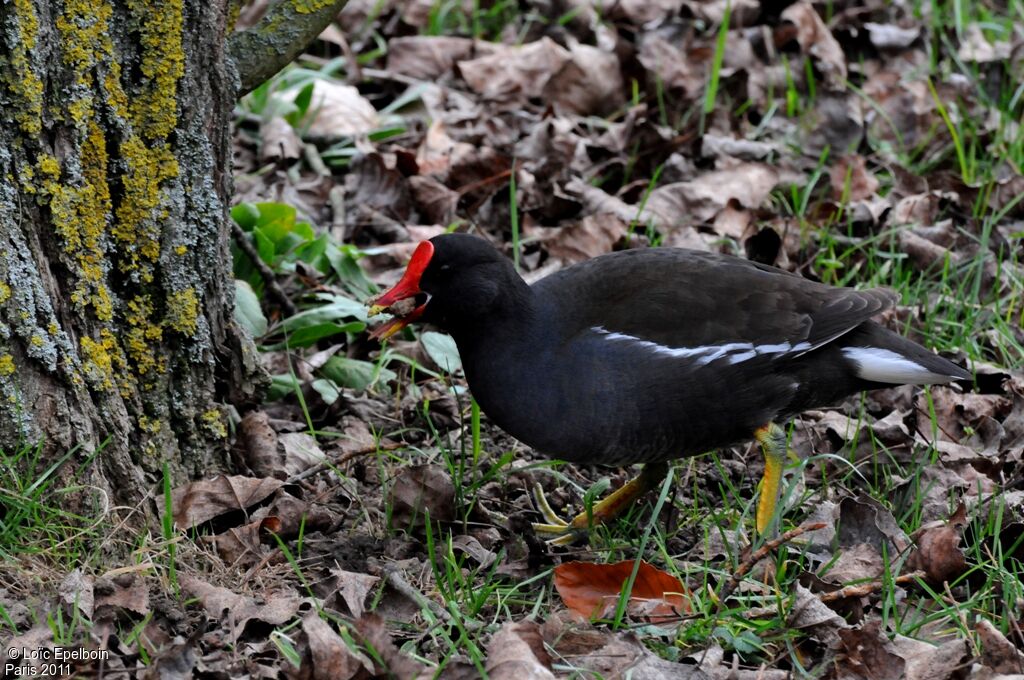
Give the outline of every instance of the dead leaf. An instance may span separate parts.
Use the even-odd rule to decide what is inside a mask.
[[[263,410],[253,410],[244,415],[239,425],[236,446],[238,453],[246,467],[259,477],[273,477],[277,475],[282,475],[282,461],[278,449],[277,432],[269,425],[269,418]]]
[[[387,70],[415,79],[430,81],[435,81],[452,72],[456,63],[463,60],[470,60],[477,56],[484,56],[499,50],[502,46],[468,38],[441,36],[420,36],[393,37],[388,43]]]
[[[314,611],[310,611],[302,618],[302,629],[306,634],[312,659],[312,679],[317,680],[348,680],[357,676],[362,672],[373,672],[373,663],[364,656],[351,650],[336,631]]]
[[[582,115],[605,115],[621,107],[624,103],[623,86],[620,64],[615,53],[584,44],[573,44],[570,49],[570,59],[562,64],[546,83],[542,94],[552,102],[574,113]]]
[[[295,616],[302,602],[299,597],[271,592],[263,594],[261,602],[255,598],[239,594],[225,588],[212,585],[192,575],[182,574],[178,578],[183,592],[199,599],[208,615],[217,621],[226,615],[233,642],[237,642],[248,623],[252,620],[257,620],[273,626],[284,624]]]
[[[202,480],[190,483],[172,490],[172,510],[175,524],[178,530],[187,530],[225,513],[244,509],[264,500],[283,485],[283,481],[270,478],[255,478],[221,475],[211,480]]]
[[[422,525],[425,521],[428,513],[431,521],[453,521],[455,517],[455,489],[449,474],[442,466],[434,464],[425,464],[402,468],[389,489],[389,499],[392,505],[392,519],[398,526]]]
[[[992,623],[980,617],[975,628],[980,640],[982,650],[981,661],[984,666],[998,673],[1011,674],[1024,674],[1024,656]]]
[[[506,622],[493,637],[487,647],[488,655],[486,669],[489,676],[495,680],[554,680],[555,676],[550,669],[552,661],[544,646],[539,624],[532,621]]]
[[[830,177],[833,197],[837,200],[860,201],[871,198],[879,188],[879,181],[867,170],[865,158],[858,154],[848,154],[840,157],[838,161],[830,170]]]
[[[897,25],[866,22],[863,27],[867,29],[871,43],[880,49],[903,49],[908,47],[916,41],[920,34],[921,26],[913,26],[905,28]]]
[[[58,588],[58,592],[62,601],[67,605],[69,612],[78,611],[85,615],[88,620],[93,618],[95,601],[94,590],[94,577],[83,572],[80,568],[76,568],[65,576]]]
[[[965,572],[967,568],[966,556],[960,546],[964,527],[967,523],[966,508],[962,502],[947,522],[934,522],[924,526],[912,535],[917,547],[911,553],[906,563],[907,570],[921,570],[926,572],[928,580],[936,584],[952,581]]]
[[[320,78],[313,81],[313,89],[307,115],[301,124],[306,136],[316,139],[333,140],[341,137],[367,134],[380,126],[380,121],[377,112],[371,103],[360,94],[358,89],[352,86]]]
[[[845,56],[838,42],[810,3],[805,0],[801,0],[786,8],[781,15],[782,19],[793,23],[797,29],[797,40],[804,52],[811,55],[824,75],[826,83],[834,90],[844,90],[847,73],[847,68]]]
[[[733,168],[706,173],[691,181],[674,183],[659,187],[650,194],[643,214],[656,217],[659,223],[667,227],[683,227],[703,223],[711,219],[732,199],[746,208],[757,208],[763,203],[779,181],[778,172],[767,164],[741,163]]]
[[[606,213],[584,216],[579,222],[560,229],[550,238],[545,239],[544,244],[550,256],[566,263],[578,262],[611,252],[615,244],[626,235],[628,225],[613,214]]]
[[[145,579],[137,574],[131,573],[112,574],[108,573],[96,579],[94,587],[95,601],[95,608],[98,613],[105,607],[119,608],[129,610],[141,615],[150,614],[149,591]]]
[[[971,24],[966,27],[958,53],[960,59],[967,62],[986,63],[1006,60],[1010,58],[1011,52],[1011,46],[1009,42],[999,41],[991,42],[986,38],[980,24]]]
[[[393,642],[387,630],[383,619],[378,615],[364,613],[355,623],[356,628],[362,637],[365,644],[372,648],[378,654],[375,658],[383,662],[383,668],[376,668],[375,672],[386,677],[392,677],[398,680],[415,680],[425,670],[420,663],[400,652]]]
[[[266,162],[284,160],[298,160],[302,154],[302,142],[291,125],[280,116],[275,116],[261,124],[259,134],[262,143],[259,150],[259,157],[261,161]]]
[[[326,456],[315,438],[306,432],[281,433],[278,439],[284,451],[284,471],[287,477],[291,477],[324,461]]]
[[[358,618],[363,614],[366,598],[379,582],[381,578],[368,574],[348,571],[338,568],[332,568],[330,573],[336,580],[334,586],[337,590],[338,594],[346,604],[353,618]]]
[[[554,584],[565,605],[586,618],[608,618],[614,613],[622,589],[629,579],[635,563],[632,559],[613,564],[599,564],[573,561],[556,566],[554,570]],[[673,620],[689,610],[685,587],[678,578],[641,560],[626,610],[632,617],[656,623],[665,620]]]
[[[498,46],[491,54],[474,59],[458,61],[458,68],[463,78],[474,91],[489,98],[496,98],[517,95],[525,97],[540,97],[550,79],[572,60],[572,54],[549,38],[545,37],[538,41],[518,46]]]

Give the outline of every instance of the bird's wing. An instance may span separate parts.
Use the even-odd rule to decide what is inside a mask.
[[[707,358],[726,345],[732,354],[750,351],[778,356],[795,356],[829,343],[895,303],[897,295],[885,289],[857,290],[822,285],[775,268],[737,258],[680,249],[653,249],[622,252],[590,260],[566,269],[536,283],[537,290],[562,299],[560,309],[565,310],[566,338],[582,332],[597,332],[619,340],[632,339],[685,356],[690,349]]]

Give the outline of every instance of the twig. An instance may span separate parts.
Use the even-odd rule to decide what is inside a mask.
[[[232,229],[232,234],[237,245],[251,261],[263,280],[269,294],[276,301],[287,316],[292,316],[297,312],[297,308],[280,287],[273,272],[262,259],[244,231],[234,220],[230,220]]]
[[[784,544],[806,533],[824,528],[827,524],[819,521],[818,523],[806,524],[789,531],[774,539],[765,543],[762,547],[755,551],[742,562],[737,568],[718,596],[718,607],[720,608],[724,602],[736,588],[745,575],[762,559],[772,551]]]
[[[294,483],[308,478],[329,467],[340,467],[346,463],[358,457],[374,453],[378,451],[390,451],[395,450],[404,446],[404,444],[396,442],[391,442],[370,446],[347,452],[334,461],[329,461],[323,460],[301,472],[295,474],[288,479],[286,483]]]
[[[383,568],[388,584],[401,594],[416,603],[422,608],[428,609],[438,620],[450,625],[458,625],[469,630],[478,630],[484,627],[483,623],[465,618],[457,624],[450,613],[443,607],[427,597],[405,579],[398,567],[387,563]]]
[[[886,582],[880,580],[853,586],[848,586],[832,592],[818,594],[818,599],[824,603],[832,602],[849,597],[862,597],[873,593],[885,587]],[[894,579],[893,583],[899,585],[907,584],[917,579],[926,578],[926,572],[922,571],[916,571],[901,575]]]

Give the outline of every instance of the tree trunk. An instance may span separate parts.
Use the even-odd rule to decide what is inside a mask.
[[[225,467],[228,424],[225,404],[252,400],[258,391],[259,376],[253,345],[235,323],[226,211],[231,188],[230,118],[238,80],[224,54],[229,12],[227,0],[63,0],[0,0],[0,100],[5,120],[0,129],[0,450],[42,442],[49,462],[77,446],[62,475],[106,493],[108,501],[135,507],[161,476],[165,462],[177,482]],[[84,473],[75,471],[106,441]],[[84,494],[80,502],[103,497],[98,494]]]

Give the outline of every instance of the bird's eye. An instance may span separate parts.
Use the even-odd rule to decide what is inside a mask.
[[[439,271],[446,272],[450,271],[452,265],[448,264],[442,264]]]

